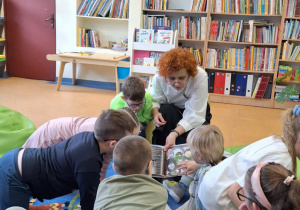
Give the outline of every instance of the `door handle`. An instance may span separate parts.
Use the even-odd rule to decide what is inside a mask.
[[[52,13],[50,18],[48,18],[44,21],[48,21],[51,20],[51,28],[54,29],[54,14]]]

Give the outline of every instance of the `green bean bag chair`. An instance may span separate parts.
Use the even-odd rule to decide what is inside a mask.
[[[235,146],[227,148],[225,148],[225,151],[232,153],[230,154],[234,154],[236,153],[240,150],[247,146],[248,145],[243,145],[239,146]],[[300,162],[298,158],[297,159],[297,170],[296,175],[297,173],[297,179],[299,179],[300,177]]]
[[[9,109],[5,107],[0,105],[0,157],[2,156],[7,152],[13,149],[22,147],[22,146],[28,138],[36,129],[32,121],[20,113]]]

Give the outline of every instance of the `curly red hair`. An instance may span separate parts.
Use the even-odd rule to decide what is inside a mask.
[[[179,47],[171,50],[163,54],[160,59],[158,64],[159,74],[160,75],[166,77],[171,74],[185,68],[186,69],[189,76],[194,77],[197,73],[197,62],[194,55],[190,52]]]

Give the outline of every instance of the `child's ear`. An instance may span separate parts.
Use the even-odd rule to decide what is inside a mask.
[[[112,163],[112,167],[115,172],[117,173],[115,169],[115,167],[114,163]]]
[[[253,210],[260,210],[260,208],[257,204],[253,202],[252,206],[253,204]]]
[[[239,208],[239,210],[248,210],[248,208],[246,204],[247,203],[242,203]]]
[[[116,140],[110,140],[112,141],[108,141],[108,146],[111,151],[113,151],[114,148],[117,142]]]
[[[125,100],[124,96],[121,96],[121,97],[125,102]]]
[[[152,163],[153,165],[152,159],[148,164],[148,174],[151,178],[152,176]]]

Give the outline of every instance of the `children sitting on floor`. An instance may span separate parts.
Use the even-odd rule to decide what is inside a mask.
[[[241,210],[246,210],[251,209],[255,210],[262,209],[260,210],[270,209],[287,210],[296,209],[300,209],[300,181],[296,179],[292,172],[281,165],[273,162],[261,162],[256,166],[254,166],[249,169],[246,174],[244,187],[237,191],[237,195],[240,201],[246,201],[238,208]],[[241,189],[243,189],[244,193],[241,193]]]
[[[150,145],[147,140],[139,136],[128,136],[121,139],[117,144],[113,152],[113,168],[118,175],[107,178],[102,182],[100,184],[98,188],[97,195],[94,207],[94,210],[119,209],[142,210],[152,209],[159,210],[164,210],[166,206],[168,196],[166,191],[160,183],[151,178],[152,154],[152,150]]]
[[[100,172],[102,165],[102,154],[112,152],[118,140],[127,135],[137,135],[140,130],[140,125],[136,116],[129,108],[117,110],[104,110],[95,122],[94,132],[82,132],[60,143],[44,148],[34,149],[36,148],[15,149],[8,152],[0,159],[0,210],[13,206],[17,206],[29,209],[29,201],[31,196],[40,200],[54,198],[71,193],[74,189],[79,189],[80,195],[80,202],[82,209],[93,209],[97,190],[100,180]]]
[[[206,172],[213,166],[217,164],[222,161],[223,157],[224,149],[224,139],[222,133],[219,128],[213,125],[203,125],[196,128],[190,132],[187,138],[187,143],[191,150],[191,154],[193,159],[199,166],[199,164],[203,165],[198,169],[193,178],[192,184],[189,176],[183,176],[179,182],[174,185],[170,182],[164,181],[164,185],[168,190],[172,198],[176,197],[183,196],[186,190],[191,182],[190,191],[190,199],[180,207],[178,209],[182,210],[199,209],[204,209],[198,196],[198,190],[202,180]],[[181,196],[182,193],[183,191],[183,195]]]
[[[123,84],[122,85],[122,92],[115,96],[113,100],[111,101],[110,108],[113,109],[117,110],[123,107],[128,107],[132,109],[136,114],[142,126],[141,131],[139,135],[145,138],[146,138],[145,129],[147,125],[153,118],[151,111],[152,111],[152,99],[151,95],[147,92],[145,92],[145,88],[144,83],[139,77],[134,76],[130,76],[125,79]]]

